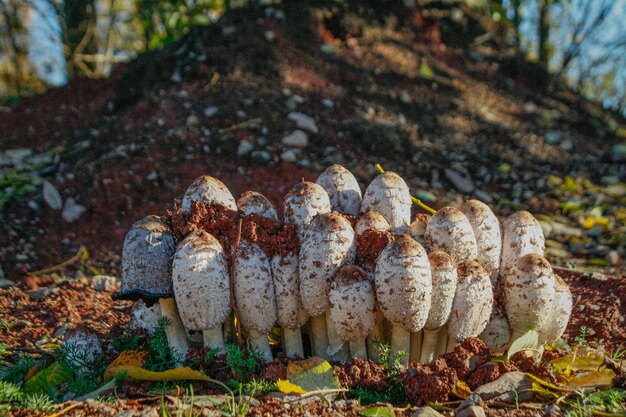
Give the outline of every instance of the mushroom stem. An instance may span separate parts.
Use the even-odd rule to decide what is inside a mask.
[[[258,331],[254,329],[249,329],[249,343],[251,348],[261,353],[266,362],[272,362],[273,358],[267,335]]]
[[[330,313],[330,309],[328,309],[325,314],[328,344],[327,350],[327,354],[329,359],[339,361],[347,361],[348,357],[347,351],[344,340],[340,336],[337,332],[335,328],[331,319]]]
[[[437,343],[435,353],[435,357],[437,357],[445,353],[446,353],[446,349],[448,338],[448,333],[447,324],[446,324],[439,329],[437,336]]]
[[[422,331],[420,331],[411,333],[410,350],[409,360],[413,361],[419,361],[422,348]]]
[[[391,359],[393,360],[399,352],[404,352],[408,354],[405,357],[402,362],[404,363],[408,363],[410,350],[411,334],[402,327],[397,325],[393,325],[392,331],[391,342]]]
[[[452,338],[448,336],[447,341],[446,349],[446,353],[448,353],[453,352],[455,347],[458,343],[457,341],[456,341]]]
[[[437,351],[438,341],[438,335],[439,329],[431,330],[424,329],[423,332],[422,348],[419,361],[423,364],[432,362],[434,359]]]
[[[311,317],[310,322],[311,334],[313,341],[313,353],[314,355],[325,359],[327,357],[328,339],[326,327],[326,321],[324,313],[317,316]]]
[[[364,360],[368,360],[367,350],[367,346],[364,339],[349,341],[351,357],[359,358]]]
[[[159,301],[162,317],[167,318],[169,323],[165,328],[165,331],[169,346],[181,360],[184,360],[188,352],[189,346],[184,328],[178,312],[174,297],[162,298]]]
[[[223,327],[219,326],[218,327],[210,329],[203,330],[203,336],[204,346],[210,349],[217,349],[220,354],[226,352],[226,346],[224,340],[222,328]]]
[[[384,335],[384,331],[383,327],[384,321],[384,317],[383,312],[377,309],[375,313],[375,323],[373,331],[366,337],[367,348],[369,359],[375,362],[380,362],[379,348],[378,344],[385,341]]]
[[[294,328],[283,327],[282,331],[285,353],[287,357],[291,358],[295,356],[304,357],[303,343],[300,329],[298,328],[292,329]]]

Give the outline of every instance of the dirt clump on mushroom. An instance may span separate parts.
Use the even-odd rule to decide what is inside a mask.
[[[386,391],[387,383],[385,373],[385,367],[381,364],[358,358],[352,358],[351,362],[342,363],[334,366],[334,371],[337,376],[342,387],[348,387],[353,388],[360,387],[371,391],[380,392]]]
[[[356,254],[355,263],[367,271],[372,271],[375,269],[376,261],[381,252],[388,244],[394,240],[393,234],[388,231],[383,231],[372,229],[370,229],[365,231],[356,237]]]
[[[491,353],[485,343],[481,340],[477,338],[467,338],[460,344],[454,347],[454,351],[445,354],[443,357],[448,365],[455,370],[459,378],[460,379],[465,380],[469,374],[479,367],[488,362],[491,358]]]
[[[457,373],[453,368],[449,367],[444,357],[440,357],[430,364],[417,364],[413,363],[405,373],[403,379],[405,393],[410,401],[415,405],[420,406],[432,402],[445,402],[459,380]]]

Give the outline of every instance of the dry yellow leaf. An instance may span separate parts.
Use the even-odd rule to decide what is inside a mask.
[[[126,372],[128,377],[138,380],[151,381],[182,380],[195,380],[210,381],[209,377],[200,372],[187,367],[182,367],[159,372],[150,371],[143,368],[144,362],[148,352],[124,351],[111,363],[104,373],[104,380],[114,377],[121,372]]]
[[[333,369],[329,362],[317,357],[313,357],[306,360],[300,361],[290,361],[287,368],[287,380],[278,380],[278,386],[281,392],[286,393],[296,393],[300,394],[312,391],[331,389],[339,389],[340,385],[337,377],[334,373]]]

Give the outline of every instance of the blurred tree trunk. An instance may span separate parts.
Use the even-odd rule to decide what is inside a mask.
[[[549,14],[550,0],[538,0],[538,14],[539,18],[538,29],[538,60],[540,65],[546,70],[548,69],[549,58],[549,46],[550,16]]]

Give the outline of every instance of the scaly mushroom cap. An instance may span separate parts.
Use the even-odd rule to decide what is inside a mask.
[[[503,233],[502,254],[500,268],[500,273],[501,277],[505,276],[508,270],[518,258],[528,254],[537,254],[543,256],[545,247],[545,238],[540,223],[528,211],[519,211],[506,218],[503,222]]]
[[[439,250],[445,251],[454,257],[457,262],[461,262],[476,259],[477,255],[477,244],[472,227],[467,217],[458,209],[451,207],[444,207],[435,213],[428,222],[424,236],[428,248],[431,252]]]
[[[136,301],[131,311],[132,320],[130,326],[134,329],[143,329],[151,335],[158,326],[158,321],[162,318],[161,313],[160,306],[157,302],[153,306],[149,307],[141,300]]]
[[[427,320],[424,326],[425,330],[436,330],[445,324],[449,319],[456,290],[458,278],[456,265],[450,255],[442,251],[435,251],[428,255],[431,268],[432,280],[432,286],[431,305]]]
[[[239,210],[244,217],[253,214],[257,214],[263,217],[269,218],[277,220],[278,216],[277,212],[273,204],[263,194],[253,191],[245,191],[239,198],[236,203]]]
[[[375,211],[368,211],[367,213],[363,213],[359,219],[356,223],[354,230],[357,236],[361,235],[364,232],[371,229],[380,231],[385,232],[391,228],[391,227],[383,215]]]
[[[355,236],[351,224],[342,216],[337,211],[318,215],[307,227],[301,244],[299,258],[300,292],[304,307],[310,316],[315,317],[325,312],[329,308],[328,293],[328,283],[340,266],[353,260],[355,255]]]
[[[187,329],[200,331],[220,327],[230,313],[230,289],[228,267],[223,248],[216,238],[203,231],[197,231],[190,234],[179,244],[174,257],[172,270],[173,286],[177,305],[181,320]]]
[[[571,315],[573,304],[572,295],[567,284],[557,275],[555,275],[556,282],[555,289],[555,293],[554,310],[545,326],[540,330],[539,339],[540,344],[553,343],[561,337],[565,331]]]
[[[514,333],[520,335],[532,329],[539,331],[547,324],[554,309],[556,279],[550,264],[543,256],[536,254],[527,254],[517,259],[504,277],[503,284],[505,307],[509,322]]]
[[[194,201],[210,204],[214,203],[219,204],[231,210],[237,210],[237,206],[234,198],[226,186],[216,178],[206,175],[196,178],[188,188],[183,197],[181,206],[182,212],[186,214],[190,212],[191,208],[191,202]]]
[[[496,300],[494,304],[490,320],[486,327],[478,337],[486,343],[492,353],[502,353],[506,351],[509,345],[511,334],[510,326],[503,306]]]
[[[323,187],[329,196],[333,210],[345,214],[349,214],[358,217],[361,204],[362,196],[360,187],[356,179],[352,173],[340,164],[334,164],[329,167],[317,178],[316,183]]]
[[[297,184],[288,192],[284,199],[284,207],[283,214],[285,223],[295,225],[298,230],[298,234],[301,240],[308,225],[317,215],[327,213],[331,211],[331,205],[329,197],[324,188],[317,184],[305,181]]]
[[[173,296],[171,269],[171,264],[175,249],[174,238],[170,229],[156,216],[147,216],[132,225],[124,240],[122,256],[121,290],[113,295],[113,299],[127,299],[131,300],[144,299],[147,304],[151,305],[160,298],[168,298]]]
[[[375,211],[381,214],[391,226],[393,232],[405,232],[410,224],[411,208],[412,202],[409,189],[405,181],[398,174],[388,171],[374,179],[368,186],[362,201],[361,212]]]
[[[298,255],[293,253],[289,253],[282,257],[279,255],[274,256],[271,261],[276,299],[277,317],[278,324],[282,327],[295,329],[300,327],[305,324],[308,318],[307,313],[302,304],[300,293],[300,284]]]
[[[424,237],[427,225],[430,220],[432,216],[427,214],[422,213],[418,213],[413,221],[410,225],[409,230],[409,234],[417,241],[423,246],[427,246]]]
[[[460,209],[467,217],[473,229],[478,248],[477,258],[480,263],[490,274],[493,286],[495,286],[499,272],[502,244],[500,224],[497,218],[491,209],[485,204],[477,200],[468,200],[462,205]]]
[[[430,266],[427,254],[423,247],[408,235],[402,235],[385,247],[378,259],[375,270],[375,277],[376,297],[384,315],[392,324],[402,327],[408,332],[416,332],[422,329],[427,319],[431,304],[432,288],[432,279]]]
[[[252,329],[262,333],[268,333],[275,324],[277,317],[274,287],[269,257],[257,245],[243,241],[237,249],[234,270],[234,296],[241,323],[245,329]]]
[[[375,294],[372,282],[368,279],[368,275],[363,269],[353,265],[345,265],[338,270],[330,284],[329,298],[330,302],[330,317],[336,331],[344,341],[364,340],[373,329],[375,324],[374,310],[375,306]]]
[[[450,319],[448,323],[448,334],[453,340],[460,342],[470,337],[476,337],[484,330],[488,323],[491,315],[493,300],[493,293],[489,273],[482,267],[478,261],[473,260],[460,263],[457,267],[458,279],[458,283],[452,307],[452,311]]]

